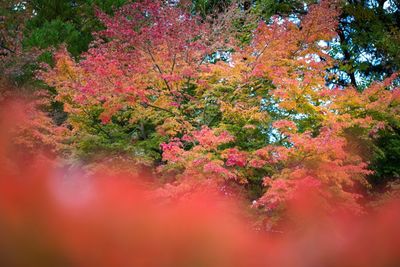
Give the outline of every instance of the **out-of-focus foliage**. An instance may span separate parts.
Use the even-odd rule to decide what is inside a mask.
[[[284,215],[286,220],[277,228],[271,229],[268,223],[260,223],[256,216],[243,207],[240,196],[224,191],[211,180],[192,180],[177,186],[169,185],[156,189],[151,182],[158,179],[147,172],[131,174],[120,172],[116,174],[112,170],[115,166],[109,164],[100,171],[89,174],[78,168],[70,169],[61,168],[54,162],[49,162],[39,154],[27,157],[11,146],[15,126],[30,120],[23,108],[13,105],[14,111],[10,114],[10,106],[2,106],[0,113],[0,220],[0,266],[117,266],[181,267],[192,266],[217,267],[277,266],[330,266],[334,267],[351,266],[377,267],[382,266],[397,266],[400,262],[398,251],[400,236],[398,229],[400,218],[399,200],[391,200],[362,216],[344,212],[328,213],[325,207],[324,197],[309,183],[298,183],[293,190]],[[229,140],[228,136],[222,133],[215,139],[207,131],[205,135],[195,134],[202,146],[212,150],[214,140],[216,145]],[[242,166],[242,159],[231,156],[229,164]]]

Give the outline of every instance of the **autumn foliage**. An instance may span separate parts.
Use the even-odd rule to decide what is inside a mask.
[[[362,90],[328,83],[334,74],[326,71],[338,64],[329,54],[330,44],[337,36],[336,30],[341,12],[339,2],[326,0],[309,6],[306,15],[295,18],[274,16],[268,21],[258,20],[248,43],[237,39],[240,30],[235,22],[245,20],[247,13],[239,8],[231,9],[224,14],[204,18],[190,13],[186,6],[148,0],[125,4],[111,16],[96,9],[96,16],[104,26],[103,30],[94,33],[95,39],[79,60],[70,55],[65,47],[57,51],[51,64],[43,64],[36,76],[50,88],[51,94],[36,94],[33,101],[8,101],[7,105],[18,111],[12,123],[7,122],[7,107],[2,112],[2,124],[6,130],[1,137],[0,164],[0,234],[7,236],[0,244],[0,248],[7,256],[0,258],[6,266],[25,265],[120,266],[395,266],[400,263],[396,250],[400,242],[398,227],[400,217],[396,190],[375,197],[369,177],[374,174],[370,164],[375,147],[374,142],[383,134],[400,128],[400,92],[397,73]],[[57,124],[49,117],[49,105],[62,105],[66,120]]]
[[[144,1],[124,6],[111,17],[101,12],[97,14],[107,29],[97,33],[97,39],[81,61],[76,63],[64,49],[56,55],[54,67],[41,72],[39,77],[57,90],[56,100],[64,103],[64,111],[70,114],[69,122],[73,128],[72,134],[79,141],[90,123],[113,142],[112,125],[139,125],[138,139],[129,142],[152,140],[162,153],[162,158],[153,158],[164,162],[157,169],[161,176],[171,172],[178,179],[176,183],[184,182],[186,178],[210,179],[235,187],[242,184],[245,192],[249,186],[259,188],[251,197],[259,207],[264,206],[267,210],[279,208],[292,194],[298,183],[318,188],[329,203],[337,208],[349,208],[356,212],[361,212],[362,187],[367,188],[368,160],[353,149],[348,133],[356,128],[362,133],[356,139],[367,139],[382,129],[391,127],[391,120],[398,124],[398,89],[390,88],[393,77],[381,83],[376,83],[361,93],[351,88],[331,88],[326,83],[325,71],[335,63],[321,44],[335,37],[335,30],[340,10],[335,2],[325,1],[311,7],[299,26],[289,19],[274,16],[269,23],[261,22],[255,30],[252,42],[246,46],[236,43],[230,32],[216,34],[212,29],[223,17],[211,22],[192,15],[177,7]],[[224,54],[226,59],[215,62],[211,59]],[[100,123],[87,122],[97,119]]]

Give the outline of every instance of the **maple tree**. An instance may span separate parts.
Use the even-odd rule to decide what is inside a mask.
[[[311,7],[299,24],[283,17],[272,17],[269,23],[261,21],[255,31],[251,42],[245,46],[234,38],[234,26],[225,31],[212,29],[211,25],[228,25],[221,16],[209,21],[188,13],[184,8],[151,0],[126,5],[110,16],[98,10],[98,16],[107,29],[95,34],[96,38],[82,61],[76,62],[64,48],[56,54],[54,67],[47,68],[38,76],[57,90],[56,100],[64,103],[64,111],[68,113],[76,150],[100,151],[105,149],[114,153],[133,156],[137,162],[160,165],[157,169],[159,173],[177,175],[177,183],[184,183],[188,178],[211,179],[227,186],[241,185],[250,199],[270,209],[278,207],[288,199],[299,183],[319,188],[330,204],[361,211],[359,187],[369,188],[366,178],[371,172],[368,168],[368,160],[353,145],[361,140],[372,140],[379,129],[388,129],[398,122],[398,89],[388,87],[393,86],[394,76],[362,92],[349,88],[333,88],[326,83],[326,70],[336,63],[329,55],[325,41],[335,38],[340,6],[335,1],[324,1]],[[355,129],[362,134],[353,139]],[[91,147],[90,142],[97,142],[98,148]]]

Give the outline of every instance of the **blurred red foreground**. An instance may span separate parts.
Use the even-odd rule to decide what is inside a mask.
[[[291,206],[287,214],[288,220],[280,233],[263,232],[251,228],[252,222],[241,216],[239,204],[218,196],[218,191],[212,185],[194,187],[191,194],[168,203],[156,199],[153,192],[141,182],[146,177],[131,177],[127,175],[84,175],[78,171],[60,171],[52,164],[38,156],[32,158],[20,157],[21,151],[13,151],[10,139],[13,132],[8,130],[15,126],[20,119],[18,112],[13,112],[13,118],[3,112],[0,122],[1,129],[0,138],[0,266],[175,266],[302,266],[306,267],[335,266],[355,266],[400,266],[400,203],[395,202],[387,204],[375,213],[357,217],[350,215],[332,216],[324,213],[311,192],[303,192]]]

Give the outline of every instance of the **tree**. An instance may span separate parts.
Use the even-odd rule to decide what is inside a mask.
[[[75,61],[64,48],[56,54],[54,67],[48,66],[39,76],[57,91],[56,100],[63,103],[73,135],[72,151],[90,161],[102,154],[126,155],[138,162],[158,166],[157,170],[165,175],[172,174],[177,184],[189,183],[194,179],[215,181],[223,190],[239,192],[268,210],[285,208],[285,204],[301,186],[315,188],[332,208],[361,212],[360,194],[369,187],[366,177],[372,172],[368,169],[368,160],[356,146],[362,142],[371,144],[381,129],[391,131],[398,122],[398,92],[394,75],[383,82],[375,83],[362,93],[352,88],[332,88],[326,82],[326,70],[337,63],[329,54],[325,43],[335,38],[340,14],[339,6],[336,2],[325,1],[310,7],[299,23],[288,18],[272,17],[270,22],[261,21],[248,44],[236,40],[234,23],[221,24],[219,20],[227,17],[216,16],[213,21],[205,20],[178,6],[152,1],[144,1],[123,6],[111,16],[98,10],[97,15],[106,28],[95,34],[96,38],[81,61]],[[232,25],[225,31],[211,25]]]
[[[27,21],[25,34],[24,45],[29,48],[32,47],[43,48],[54,47],[58,48],[62,44],[66,44],[69,52],[74,56],[77,57],[88,49],[88,44],[93,40],[92,33],[94,31],[100,30],[101,26],[95,16],[94,12],[94,8],[99,8],[105,12],[112,13],[114,9],[120,7],[126,0],[110,1],[84,0],[75,1],[67,0],[56,1],[54,0],[34,0],[27,3],[30,9],[34,11],[34,15]]]
[[[1,2],[0,6],[0,71],[1,75],[0,82],[3,88],[10,86],[6,83],[11,83],[14,87],[13,83],[20,84],[23,79],[24,74],[31,63],[35,61],[37,55],[34,51],[30,52],[24,51],[22,46],[23,38],[23,32],[25,28],[26,21],[28,20],[31,10],[18,1],[7,0]],[[3,85],[4,83],[8,85]]]
[[[335,47],[334,54],[341,59],[337,69],[343,73],[339,77],[338,83],[347,84],[349,83],[358,88],[365,88],[371,81],[380,80],[393,74],[398,71],[400,62],[398,57],[399,53],[398,46],[400,35],[399,29],[400,25],[399,17],[400,7],[397,1],[346,1],[342,12],[338,29],[339,38]]]

